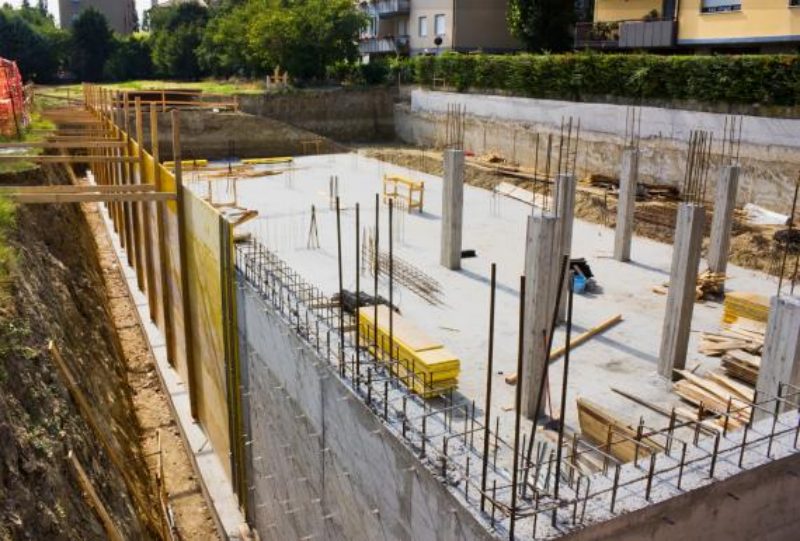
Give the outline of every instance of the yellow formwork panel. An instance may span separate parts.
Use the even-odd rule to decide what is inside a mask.
[[[199,159],[193,160],[181,160],[181,165],[184,167],[208,167],[208,159]],[[163,163],[164,167],[172,169],[176,166],[174,161],[165,161]]]
[[[246,159],[242,160],[242,163],[248,165],[264,165],[285,163],[289,163],[293,161],[293,157],[274,157],[272,158],[260,158]]]
[[[362,342],[382,361],[388,362],[392,350],[390,370],[413,391],[424,397],[431,397],[456,387],[460,370],[460,360],[440,343],[429,337],[398,314],[394,314],[392,321],[392,333],[389,329],[389,308],[381,305],[378,309],[377,341],[375,337],[375,307],[364,307],[359,310],[359,329]]]

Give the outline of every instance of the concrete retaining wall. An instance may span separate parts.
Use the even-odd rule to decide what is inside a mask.
[[[397,136],[405,142],[421,145],[440,145],[444,140],[445,125],[444,118],[448,104],[463,104],[468,114],[465,130],[465,148],[478,154],[492,151],[530,167],[534,163],[536,132],[543,134],[540,144],[540,160],[545,151],[547,134],[558,136],[562,118],[581,119],[581,138],[577,168],[578,175],[593,173],[618,176],[625,131],[626,107],[619,105],[580,103],[534,99],[431,91],[417,89],[411,92],[411,104],[401,104],[394,107]],[[740,153],[742,172],[740,179],[739,203],[751,202],[788,213],[800,163],[800,120],[746,116],[744,120]],[[725,118],[722,114],[644,107],[642,111],[641,134],[640,180],[646,182],[681,185],[684,175],[688,138],[692,129],[713,130],[716,141],[721,140]],[[717,157],[710,171],[707,196],[711,198],[721,164]],[[715,143],[714,152],[719,152],[719,144]]]
[[[259,296],[241,275],[237,285],[238,317],[248,455],[251,504],[248,515],[263,539],[317,539],[351,541],[379,539],[400,540],[487,540],[493,538],[483,526],[419,461],[341,381],[330,369]]]
[[[276,119],[336,140],[345,142],[356,141],[369,142],[381,140],[390,140],[394,138],[393,112],[394,98],[393,90],[386,86],[366,89],[340,89],[297,91],[281,94],[253,95],[240,95],[239,100],[242,111],[255,115]]]
[[[796,496],[800,491],[800,455],[795,455],[745,471],[723,481],[719,481],[680,496],[587,528],[564,538],[570,541],[671,541],[677,539],[740,540],[789,541],[797,538],[798,521]]]

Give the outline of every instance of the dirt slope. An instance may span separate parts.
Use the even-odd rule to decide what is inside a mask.
[[[111,516],[126,539],[157,539],[158,517],[152,498],[152,485],[139,443],[139,431],[126,381],[126,371],[117,337],[109,318],[101,274],[83,215],[75,205],[18,207],[16,230],[8,233],[10,243],[16,250],[16,269],[0,306],[0,539],[92,540],[106,538],[103,528],[78,487],[75,473],[66,460],[68,450],[73,450]],[[54,340],[88,400],[99,433],[95,433],[72,400],[47,348],[48,340]],[[5,180],[15,183],[26,180],[40,182],[43,174],[60,183],[65,180],[50,170]],[[114,466],[103,440],[125,461],[123,470]]]

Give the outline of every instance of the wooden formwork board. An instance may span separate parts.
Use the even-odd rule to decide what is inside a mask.
[[[224,321],[223,288],[221,267],[222,251],[220,231],[220,216],[217,210],[193,193],[186,191],[183,199],[186,228],[187,285],[189,296],[192,301],[190,329],[193,350],[197,352],[195,380],[198,386],[198,417],[208,433],[211,444],[222,461],[228,475],[233,475],[227,458],[231,450],[229,439],[230,430],[227,403],[225,345],[223,330]]]

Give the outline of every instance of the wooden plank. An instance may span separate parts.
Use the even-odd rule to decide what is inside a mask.
[[[62,163],[66,164],[119,163],[134,162],[136,158],[113,156],[91,156],[69,155],[12,155],[2,154],[0,157],[0,162],[12,162],[25,161],[39,163]]]
[[[78,185],[44,185],[22,186],[0,186],[0,193],[34,194],[49,193],[47,194],[58,193],[72,194],[87,193],[155,193],[155,187],[151,185],[144,185],[138,186],[130,185],[124,186],[80,184]]]
[[[622,461],[631,462],[638,455],[639,459],[648,457],[651,453],[663,451],[662,447],[649,438],[641,438],[639,446],[633,440],[637,439],[637,430],[601,407],[586,399],[579,398],[577,402],[580,426],[583,435]],[[609,446],[608,437],[610,431],[611,441]]]
[[[10,193],[4,195],[13,201],[20,204],[57,204],[103,202],[131,202],[136,201],[159,202],[163,202],[176,200],[176,194],[172,192],[154,192],[150,193],[76,193],[78,194],[60,193],[22,194]]]
[[[79,484],[90,505],[97,514],[108,538],[112,541],[124,541],[124,539],[93,486],[89,477],[72,450],[68,451],[68,459],[77,478]]]
[[[125,142],[113,139],[108,140],[93,140],[81,141],[77,140],[63,141],[47,141],[25,142],[9,142],[0,144],[0,149],[9,148],[32,148],[55,149],[71,149],[94,148],[122,148]]]
[[[596,335],[605,331],[622,321],[622,313],[612,317],[598,325],[575,337],[570,343],[570,348],[574,348],[586,342]],[[566,351],[566,345],[558,348],[552,352],[549,359],[551,362],[561,357]],[[516,384],[518,377],[516,373],[512,373],[505,377],[505,383],[512,385]]]

